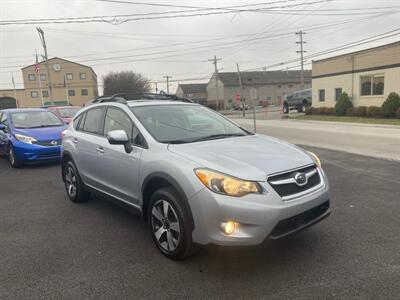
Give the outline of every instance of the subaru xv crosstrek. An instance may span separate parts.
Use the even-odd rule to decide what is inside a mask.
[[[198,104],[166,99],[147,99],[130,101],[119,97],[94,102],[80,111],[64,133],[63,141],[62,176],[69,199],[76,203],[88,200],[90,193],[99,193],[136,210],[148,224],[155,244],[162,253],[171,259],[184,259],[201,245],[213,244],[227,246],[239,246],[258,245],[267,239],[279,239],[316,223],[330,215],[329,187],[327,178],[316,155],[284,141],[264,135],[252,133],[216,112]]]

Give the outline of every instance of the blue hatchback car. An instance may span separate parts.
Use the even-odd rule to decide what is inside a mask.
[[[0,153],[7,155],[11,166],[15,168],[20,166],[25,163],[55,160],[61,159],[61,145],[62,133],[68,126],[58,117],[53,113],[45,109],[7,109],[0,111]]]

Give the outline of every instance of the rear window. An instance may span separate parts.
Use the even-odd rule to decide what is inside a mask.
[[[56,109],[59,115],[63,118],[73,118],[79,110],[79,108],[74,108],[70,107],[72,108],[62,108]]]

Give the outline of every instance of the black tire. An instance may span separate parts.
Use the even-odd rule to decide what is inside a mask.
[[[16,157],[14,149],[12,145],[11,144],[8,146],[7,153],[8,159],[11,166],[11,167],[16,168],[17,168],[21,167],[22,163],[18,158],[19,157]]]
[[[78,203],[84,202],[88,200],[90,196],[90,193],[86,191],[83,183],[80,177],[76,167],[72,161],[68,161],[62,165],[63,169],[62,171],[64,184],[65,184],[65,188],[69,199],[73,202]]]
[[[177,192],[173,188],[167,187],[169,188],[163,188],[157,191],[151,196],[148,213],[148,221],[151,234],[154,242],[158,249],[167,257],[174,260],[181,260],[195,253],[198,247],[193,243],[191,231],[189,226],[190,222],[190,217]],[[166,201],[167,205],[167,214],[165,215],[164,205]],[[164,221],[159,220],[163,217]],[[158,211],[159,215],[156,217]]]

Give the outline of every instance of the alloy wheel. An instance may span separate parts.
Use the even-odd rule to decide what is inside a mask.
[[[75,198],[77,191],[77,185],[75,172],[71,166],[68,166],[65,175],[65,184],[67,192],[70,198]]]
[[[151,221],[153,233],[157,242],[161,248],[169,252],[175,251],[179,244],[180,240],[180,227],[178,218],[176,212],[170,203],[165,200],[158,200],[152,208]]]

